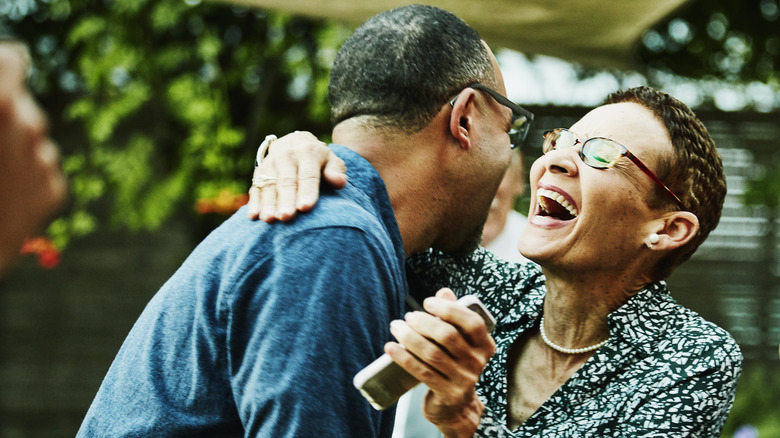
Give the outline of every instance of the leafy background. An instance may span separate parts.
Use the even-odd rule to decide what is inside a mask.
[[[55,0],[17,3],[16,14],[8,14],[5,24],[30,45],[35,63],[31,84],[50,113],[53,134],[64,151],[63,165],[71,185],[72,201],[68,212],[53,223],[47,232],[60,249],[74,237],[86,235],[103,226],[133,230],[155,230],[174,216],[192,214],[196,199],[214,200],[214,210],[229,208],[246,191],[254,150],[266,133],[306,129],[322,134],[328,131],[327,77],[334,53],[350,30],[338,25],[199,2],[134,0]]]

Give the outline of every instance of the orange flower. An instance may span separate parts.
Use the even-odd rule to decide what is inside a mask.
[[[201,198],[196,201],[195,209],[200,214],[215,213],[221,215],[229,215],[237,211],[242,206],[248,202],[248,195],[245,193],[239,194],[235,194],[226,189],[222,189],[216,197],[210,198]]]
[[[33,254],[37,256],[39,265],[46,269],[52,269],[58,265],[61,259],[60,251],[57,248],[50,240],[44,237],[34,237],[32,238],[27,238],[23,244],[20,253],[23,255],[29,255]]]

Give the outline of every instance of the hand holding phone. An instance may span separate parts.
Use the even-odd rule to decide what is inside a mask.
[[[356,374],[353,380],[353,384],[370,403],[375,409],[384,410],[396,403],[401,396],[420,382],[391,359],[389,355],[384,354]],[[479,314],[485,322],[488,332],[492,331],[495,326],[495,320],[477,297],[472,295],[468,295],[459,299],[458,303]]]

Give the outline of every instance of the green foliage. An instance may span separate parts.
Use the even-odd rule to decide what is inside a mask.
[[[673,89],[695,81],[696,94],[694,106],[698,109],[717,109],[768,112],[778,111],[780,104],[780,0],[690,0],[680,9],[644,33],[638,52],[643,71],[654,86]]]
[[[760,437],[775,437],[780,436],[780,418],[777,414],[777,408],[780,404],[780,376],[777,372],[776,361],[772,368],[757,365],[750,368],[745,369],[738,384],[734,404],[724,427],[722,436],[729,437],[733,436],[735,431],[741,427],[748,425],[755,427]]]
[[[780,169],[774,167],[759,177],[748,181],[747,191],[745,192],[744,201],[746,205],[757,206],[765,206],[776,212],[780,212]]]
[[[694,0],[686,3],[685,8],[677,12],[645,34],[641,52],[642,61],[651,67],[670,71],[680,75],[698,78],[716,77],[724,80],[747,82],[757,81],[778,86],[780,81],[780,5],[777,0]]]
[[[70,211],[50,226],[49,233],[58,245],[107,225],[133,230],[155,229],[174,216],[192,214],[196,199],[213,197],[227,188],[236,193],[246,192],[255,147],[266,133],[282,134],[293,129],[308,129],[320,134],[328,131],[327,79],[333,55],[350,31],[336,25],[206,2],[173,0],[38,0],[16,10],[15,16],[0,17],[0,28],[7,27],[30,45],[37,65],[31,83],[50,115],[53,134],[64,151],[63,166],[70,180],[72,199]]]

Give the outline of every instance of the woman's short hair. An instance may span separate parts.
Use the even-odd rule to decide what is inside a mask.
[[[613,93],[606,98],[605,104],[628,102],[640,104],[652,111],[664,125],[670,136],[674,152],[673,156],[662,158],[656,173],[672,191],[679,196],[687,211],[694,213],[699,221],[699,232],[685,245],[672,252],[660,261],[655,273],[657,279],[665,278],[679,265],[689,258],[719,222],[726,193],[726,182],[721,158],[707,129],[688,106],[668,94],[643,86]],[[676,208],[666,195],[657,190],[650,201],[651,206],[659,208]]]

